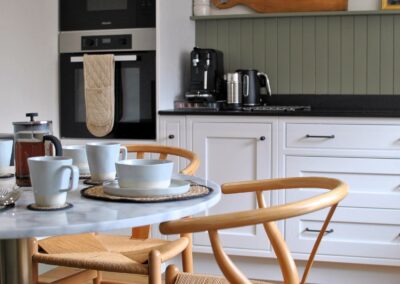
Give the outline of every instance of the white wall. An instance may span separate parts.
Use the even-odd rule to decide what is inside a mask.
[[[13,132],[12,121],[26,121],[25,112],[38,112],[41,120],[53,120],[55,133],[58,135],[58,29],[58,0],[0,0],[0,133]]]
[[[192,12],[192,2],[187,0],[158,0],[157,11],[158,16],[157,21],[157,73],[158,83],[157,87],[158,93],[158,109],[172,109],[174,100],[178,97],[183,98],[183,92],[187,90],[190,77],[189,70],[190,52],[193,48],[195,43],[195,23],[189,19]]]
[[[376,10],[380,9],[381,4],[381,0],[348,0],[348,10],[352,11],[363,10]],[[242,14],[255,13],[254,11],[246,7],[241,5],[237,5],[237,6],[227,9],[221,10],[216,8],[212,6],[211,9],[210,13],[214,15],[223,14]]]

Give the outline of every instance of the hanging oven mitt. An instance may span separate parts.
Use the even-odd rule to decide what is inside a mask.
[[[90,133],[97,137],[101,137],[105,136],[111,132],[114,124],[114,106],[115,102],[114,89],[114,57],[112,54],[96,55],[87,55],[85,54],[83,58],[84,68],[84,84],[86,113],[86,124]]]

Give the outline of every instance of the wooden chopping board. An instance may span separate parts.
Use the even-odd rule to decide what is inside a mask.
[[[324,11],[342,11],[347,10],[348,0],[212,0],[212,2],[217,8],[221,9],[225,9],[230,8],[238,4],[245,5],[254,10],[258,12],[264,13],[285,12],[301,12]]]

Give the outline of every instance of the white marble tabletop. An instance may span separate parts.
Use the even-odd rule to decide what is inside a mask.
[[[72,203],[74,207],[61,211],[54,211],[48,212],[27,210],[26,206],[33,203],[33,194],[31,190],[25,190],[20,198],[16,203],[15,207],[6,211],[0,212],[0,240],[57,235],[71,234],[96,231],[105,231],[159,223],[165,221],[177,219],[203,212],[218,203],[221,197],[220,186],[213,182],[194,177],[178,175],[173,178],[178,178],[188,180],[205,185],[213,189],[212,193],[204,197],[189,200],[154,203],[131,203],[111,202],[87,199],[81,196],[79,190],[68,193],[67,202]]]

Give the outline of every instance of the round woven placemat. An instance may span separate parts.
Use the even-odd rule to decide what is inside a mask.
[[[27,206],[27,209],[35,211],[58,211],[68,209],[73,207],[74,206],[70,203],[65,203],[64,205],[56,207],[42,207],[37,205],[33,203]]]
[[[169,195],[151,196],[143,197],[145,196],[137,197],[123,197],[106,194],[103,190],[103,185],[90,187],[81,190],[81,195],[87,198],[100,200],[107,201],[124,202],[143,203],[148,203],[163,202],[185,200],[192,199],[196,198],[203,197],[209,194],[213,191],[211,188],[202,185],[196,184],[191,184],[189,191],[183,194],[175,195]]]
[[[92,185],[96,186],[104,184],[103,183],[103,181],[94,181],[90,179],[87,179],[82,182],[87,185]]]
[[[14,174],[12,173],[8,173],[10,174],[6,174],[0,175],[0,179],[6,179],[14,177]]]
[[[90,174],[80,174],[79,179],[84,180],[90,180],[91,176]]]

